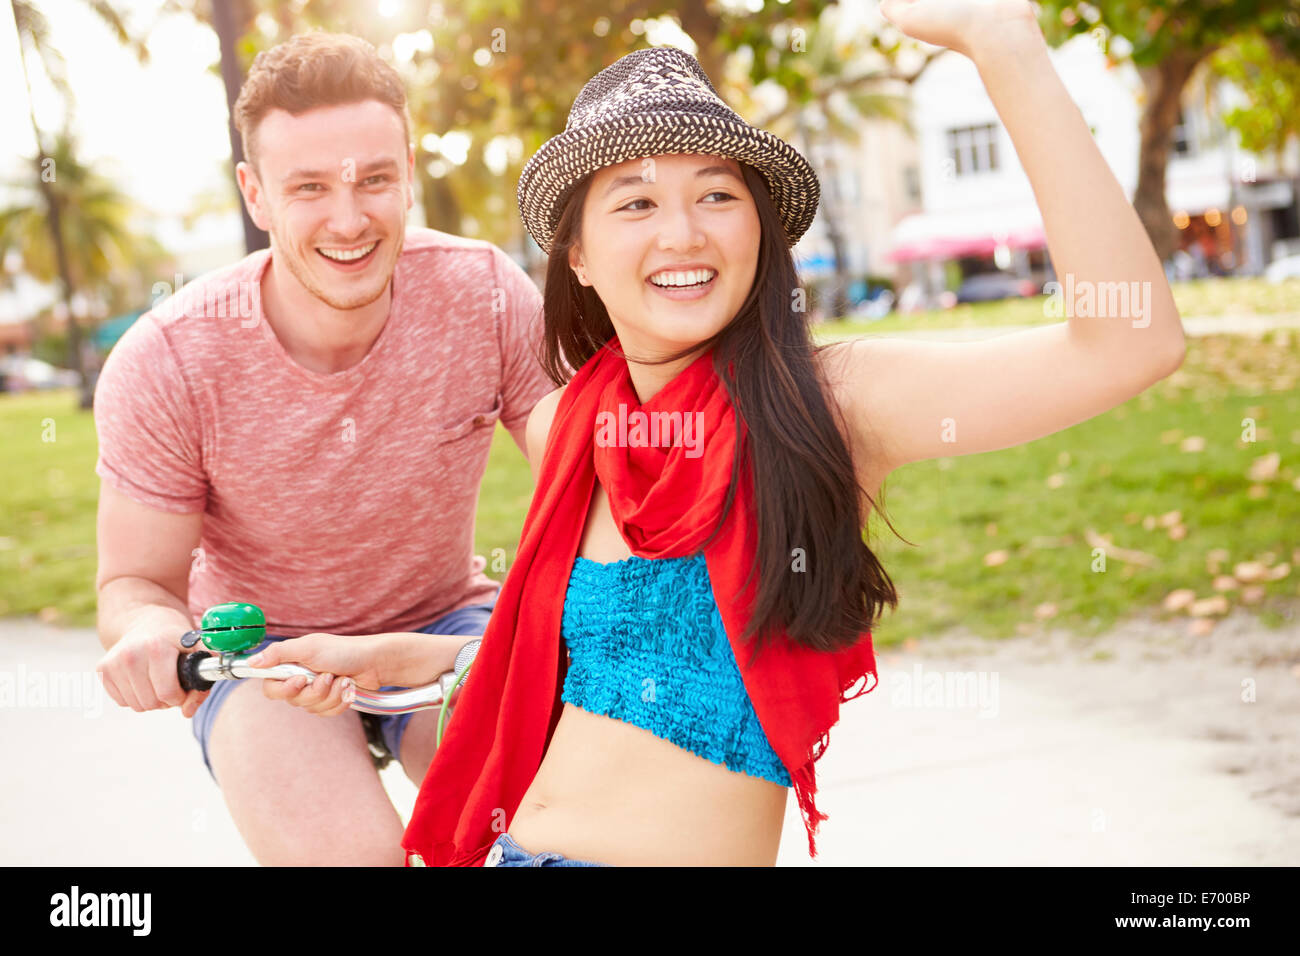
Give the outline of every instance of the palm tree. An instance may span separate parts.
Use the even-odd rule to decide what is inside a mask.
[[[30,119],[37,150],[34,181],[44,205],[50,253],[68,316],[68,364],[81,376],[81,407],[90,407],[91,396],[82,356],[82,331],[73,312],[72,302],[75,289],[64,227],[65,207],[61,205],[56,183],[61,172],[56,160],[46,149],[44,135],[37,121],[32,95],[29,56],[34,55],[41,65],[45,75],[67,105],[71,103],[72,95],[67,83],[62,56],[53,45],[48,22],[32,0],[10,0],[19,43],[20,61],[27,93]],[[114,33],[119,41],[131,47],[142,62],[147,61],[147,51],[143,43],[130,37],[121,17],[107,0],[83,0],[86,4]]]
[[[28,193],[0,212],[0,259],[13,249],[19,253],[27,273],[41,282],[57,281],[66,274],[68,287],[87,295],[98,293],[110,280],[119,285],[140,268],[141,257],[151,255],[146,243],[130,229],[129,220],[135,210],[134,202],[113,183],[78,160],[74,139],[66,132],[57,135],[47,156],[58,175],[49,183],[38,177],[5,184]],[[59,211],[60,242],[56,244],[48,227],[48,193]]]

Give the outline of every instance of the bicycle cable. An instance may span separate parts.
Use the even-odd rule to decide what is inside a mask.
[[[440,708],[439,716],[436,728],[435,743],[435,751],[440,747],[445,723],[449,710],[449,702],[455,691],[470,669],[470,665],[467,665],[456,678],[446,693],[444,699],[444,706]]]

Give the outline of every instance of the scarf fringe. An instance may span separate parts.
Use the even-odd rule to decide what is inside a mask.
[[[815,835],[821,822],[828,819],[827,815],[818,811],[815,804],[816,784],[813,757],[793,774],[793,785],[807,834],[810,858],[816,859]]]
[[[875,689],[879,682],[873,661],[871,669],[856,677],[848,679],[842,687],[840,700],[842,703],[850,701]],[[859,680],[863,681],[863,686],[854,692],[850,693]],[[868,631],[867,640],[872,636]]]
[[[824,755],[829,745],[830,729],[827,728],[809,750],[806,762],[792,774],[792,782],[807,834],[810,858],[816,859],[817,855],[815,837],[821,823],[830,817],[817,810],[815,802],[816,790],[815,764]],[[871,668],[858,676],[846,679],[841,689],[840,702],[848,702],[878,687],[879,681],[873,662]],[[855,691],[853,689],[860,681],[863,685]]]

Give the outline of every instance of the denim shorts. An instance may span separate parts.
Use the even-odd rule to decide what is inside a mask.
[[[607,864],[569,859],[556,852],[544,852],[537,854],[532,854],[520,847],[507,833],[502,833],[490,848],[483,865],[495,867],[538,867],[545,866],[584,867],[609,866]]]
[[[479,636],[484,632],[500,591],[487,603],[466,606],[441,616],[425,627],[418,629],[418,633]],[[192,719],[192,730],[200,745],[203,761],[212,775],[208,751],[209,740],[217,714],[227,696],[244,681],[225,679],[216,681]],[[374,716],[380,726],[384,742],[390,752],[400,760],[400,748],[401,740],[412,714]],[[262,643],[246,653],[251,654],[261,650],[273,642],[290,639],[284,636],[268,636]],[[396,689],[388,686],[385,690]]]

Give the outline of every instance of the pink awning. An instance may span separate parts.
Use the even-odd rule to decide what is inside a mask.
[[[895,226],[891,236],[891,249],[885,256],[891,262],[904,262],[930,259],[947,259],[969,256],[992,256],[1000,244],[1012,249],[1039,249],[1047,245],[1037,208],[1028,209],[988,208],[970,210],[916,213],[905,217]]]

